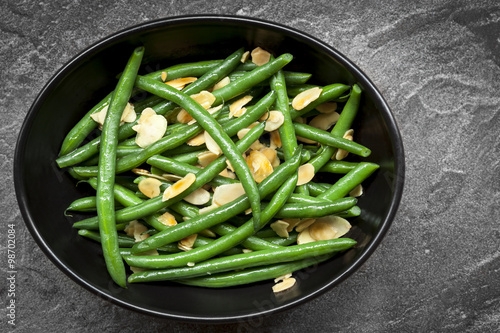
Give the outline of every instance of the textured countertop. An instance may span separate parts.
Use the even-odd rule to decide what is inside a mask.
[[[230,332],[247,330],[279,332],[491,332],[500,330],[500,135],[500,8],[497,1],[251,1],[80,1],[74,0],[34,1],[8,1],[0,3],[0,106],[1,270],[0,291],[4,302],[7,291],[7,224],[14,224],[17,232],[17,303],[16,332],[80,332],[89,330],[103,332]],[[175,322],[135,313],[107,302],[80,287],[54,266],[38,247],[25,227],[16,202],[12,175],[14,151],[18,133],[30,105],[47,80],[67,61],[90,44],[125,27],[161,17],[202,13],[243,15],[270,20],[304,31],[335,47],[365,71],[382,93],[395,114],[403,138],[406,155],[406,185],[399,211],[391,229],[372,257],[354,274],[339,286],[306,304],[268,318],[244,324],[200,325]],[[0,331],[10,330],[5,304],[0,310]]]

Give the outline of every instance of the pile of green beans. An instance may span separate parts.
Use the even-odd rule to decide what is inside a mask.
[[[128,283],[163,281],[210,288],[219,288],[256,282],[276,278],[324,261],[356,245],[356,240],[343,236],[300,243],[301,231],[290,223],[331,216],[350,218],[363,214],[357,199],[350,194],[378,169],[378,164],[363,160],[371,155],[370,149],[344,135],[352,128],[360,106],[362,90],[357,84],[332,83],[325,86],[308,83],[313,75],[286,69],[293,60],[292,54],[270,55],[267,63],[257,65],[245,58],[245,51],[242,47],[222,60],[211,60],[180,64],[152,73],[140,74],[144,48],[139,46],[133,52],[122,73],[118,74],[116,88],[95,105],[71,130],[63,141],[56,163],[79,182],[90,185],[95,194],[73,200],[64,212],[79,235],[100,244],[109,275],[117,285],[126,288]],[[168,125],[163,137],[144,148],[136,144],[136,126],[144,109],[153,109],[156,114],[167,119]],[[325,103],[337,103],[338,121],[327,130],[317,128],[308,123],[322,112],[331,112],[320,108]],[[298,110],[294,109],[293,100],[312,88],[321,90],[320,95]],[[139,94],[143,98],[133,103],[137,118],[132,123],[121,123],[121,116],[127,104]],[[223,202],[216,202],[217,189],[242,187],[242,191]],[[200,92],[212,94],[214,113],[193,98]],[[203,134],[211,137],[220,150],[217,154],[210,152],[214,145],[192,143]],[[241,115],[229,116],[232,105],[244,97],[248,100]],[[194,180],[173,197],[163,199],[163,192],[177,190],[182,182],[194,174]],[[167,81],[194,76],[194,81],[181,88],[173,88]],[[104,109],[108,109],[103,126],[99,129],[91,115]],[[180,123],[176,116],[184,109],[192,118],[192,122]],[[274,228],[284,221],[293,227],[285,234]],[[274,128],[270,114],[275,110],[281,117],[281,122]],[[338,151],[354,156],[353,160],[335,160]],[[305,182],[301,170],[313,168],[314,172]],[[147,182],[153,183],[154,195],[140,187]],[[194,196],[201,193],[206,198],[202,203],[193,201]],[[204,163],[201,158],[211,154],[213,158]],[[253,160],[250,156],[255,154],[261,159]],[[267,172],[261,179],[257,172]]]

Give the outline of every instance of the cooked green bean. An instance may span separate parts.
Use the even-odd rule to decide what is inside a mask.
[[[95,212],[96,210],[96,197],[94,196],[89,196],[87,197],[79,198],[75,200],[67,207],[66,212],[68,211],[85,212]]]
[[[302,110],[298,111],[294,109],[290,110],[290,114],[293,120],[294,119],[307,113],[312,110],[317,106],[321,104],[335,99],[343,95],[347,91],[351,88],[350,86],[338,83],[323,87],[321,93],[319,97],[304,108]]]
[[[332,202],[318,203],[312,206],[308,203],[289,203],[285,205],[276,213],[275,217],[283,219],[284,218],[315,218],[331,215],[348,209],[357,204],[357,199],[352,197],[331,199],[328,197]],[[267,206],[267,204],[263,204],[263,208]]]
[[[117,134],[121,116],[129,100],[134,85],[134,81],[141,63],[144,52],[144,47],[138,47],[134,51],[128,62],[126,67],[116,87],[110,102],[103,126],[101,136],[101,144],[96,195],[96,203],[103,254],[109,274],[115,282],[122,287],[126,287],[126,276],[125,267],[120,254],[116,227],[114,198],[113,191],[115,175],[116,147],[118,141]]]
[[[208,260],[191,267],[147,271],[132,274],[127,281],[132,282],[160,281],[183,278],[200,276],[239,269],[243,269],[257,266],[261,266],[310,258],[318,257],[323,255],[346,250],[355,245],[357,241],[347,238],[339,238],[331,240],[319,241],[310,243],[266,250],[256,251],[249,253],[244,253],[232,256]],[[138,262],[134,261],[132,265],[143,264],[139,267],[158,269],[163,267],[159,263],[158,256],[147,256],[148,261]],[[126,260],[130,260],[131,256],[125,256]],[[143,258],[146,256],[137,256],[137,258]]]

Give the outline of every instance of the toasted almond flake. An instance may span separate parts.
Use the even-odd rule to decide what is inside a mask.
[[[349,192],[349,196],[354,197],[360,197],[363,193],[363,188],[361,184],[359,184],[355,187]]]
[[[245,51],[247,52],[244,52],[240,60],[243,64],[244,63],[248,60],[250,53],[250,51]]]
[[[166,81],[167,77],[167,72],[163,71],[161,73],[161,79],[164,83]]]
[[[269,111],[267,111],[259,118],[259,122],[261,122],[266,121],[269,117],[270,116]]]
[[[292,103],[292,107],[296,110],[302,110],[312,102],[314,101],[321,95],[322,89],[318,87],[313,87],[313,88],[303,91],[293,98]]]
[[[212,204],[212,205],[204,207],[199,209],[199,213],[200,215],[211,211],[219,207],[220,206],[216,204]]]
[[[287,229],[289,225],[288,223],[282,220],[277,220],[277,221],[270,224],[271,229],[275,231],[278,236],[286,238],[287,237],[289,237],[289,233],[288,233]]]
[[[247,248],[241,250],[243,251],[241,252],[246,253],[251,253],[254,251],[250,249],[245,249]]]
[[[195,263],[193,262],[188,262],[187,265],[189,267],[194,267],[195,265]]]
[[[134,105],[130,103],[127,103],[122,113],[120,124],[121,125],[126,122],[129,123],[134,122],[136,119],[136,115],[134,107]],[[98,112],[91,114],[90,116],[94,121],[98,123],[100,129],[102,129],[102,125],[104,124],[105,118],[107,114],[108,108],[110,106],[105,106]]]
[[[205,229],[201,231],[200,230],[199,234],[205,237],[212,238],[216,238],[217,236],[212,230],[208,229]]]
[[[316,241],[315,239],[310,236],[309,232],[309,228],[306,228],[299,233],[297,239],[297,245],[304,244]]]
[[[173,226],[177,224],[177,222],[175,218],[171,213],[167,212],[165,212],[157,218],[161,223],[167,226]]]
[[[307,228],[311,225],[317,220],[313,218],[302,219],[296,226],[295,229],[298,232],[300,232]]]
[[[142,224],[136,220],[132,220],[134,221],[129,222],[125,229],[124,228],[125,233],[129,236],[134,237],[135,241],[135,242],[139,242],[149,237],[149,234],[145,233],[148,230],[147,227]]]
[[[284,219],[282,220],[286,222],[290,225],[287,227],[287,231],[290,232],[295,228],[295,226],[301,222],[301,219],[297,218],[291,218],[289,219]]]
[[[158,196],[161,192],[160,187],[163,183],[161,181],[155,178],[148,177],[141,180],[138,185],[139,191],[149,198],[152,198]]]
[[[221,105],[207,109],[207,111],[209,114],[213,114],[220,110],[223,106],[222,103]],[[197,122],[196,119],[191,119],[188,123],[188,125],[191,125]]]
[[[191,95],[190,97],[200,104],[200,105],[206,109],[209,109],[215,101],[216,97],[211,93],[208,91],[204,90],[200,92],[201,93]]]
[[[259,151],[265,155],[267,159],[271,162],[271,164],[273,167],[274,168],[278,167],[280,164],[280,159],[278,158],[277,151],[274,149],[269,147],[265,147],[259,150]]]
[[[252,62],[258,66],[264,65],[265,64],[269,62],[271,54],[263,49],[259,47],[254,48],[251,53],[252,61]]]
[[[165,117],[161,115],[157,115],[155,111],[151,108],[145,108],[142,112],[140,117],[136,125],[131,128],[138,133],[137,134],[135,140],[136,144],[143,148],[147,148],[147,147],[161,139],[165,133],[167,128],[167,121]]]
[[[349,153],[346,151],[342,149],[337,149],[335,156],[335,159],[338,160],[342,160],[346,158],[347,157]],[[346,131],[343,137],[343,138],[348,140],[353,141],[353,133],[354,133],[353,129],[350,129]]]
[[[205,151],[197,155],[198,159],[198,163],[203,167],[206,167],[218,157],[218,155],[210,151]]]
[[[179,243],[188,248],[193,248],[195,242],[197,238],[197,234],[192,234],[180,240]]]
[[[210,193],[206,190],[202,188],[199,188],[184,198],[185,201],[193,205],[203,205],[209,202],[210,200]]]
[[[305,143],[310,144],[314,144],[318,143],[316,141],[305,138],[304,137],[296,136],[297,140],[302,142]]]
[[[227,184],[221,185],[215,188],[212,201],[212,204],[215,205],[221,206],[232,201],[241,196],[245,194],[245,191],[241,183],[235,183],[233,184]]]
[[[320,114],[314,117],[309,123],[309,125],[322,130],[327,130],[333,126],[338,120],[340,116],[337,112],[331,112],[333,113],[324,114]]]
[[[205,143],[209,151],[210,151],[218,156],[222,155],[222,151],[218,144],[216,142],[210,135],[207,131],[204,131]]]
[[[252,100],[253,96],[249,95],[247,95],[237,100],[232,103],[231,104],[229,108],[229,118],[233,117],[239,111],[248,103]]]
[[[232,172],[226,168],[227,169],[225,169],[221,172],[219,174],[220,176],[232,179],[235,179],[236,177],[236,175]]]
[[[199,146],[205,144],[205,138],[204,131],[196,136],[190,139],[185,143],[190,146]]]
[[[270,132],[274,131],[281,127],[284,121],[284,117],[282,113],[279,111],[270,111],[269,114],[269,118],[266,120],[265,131]]]
[[[321,240],[327,240],[336,238],[337,231],[330,225],[326,223],[322,222],[315,222],[310,226],[309,231],[310,236],[316,240],[320,241]]]
[[[197,80],[197,78],[195,77],[182,77],[184,78],[180,78],[166,82],[164,83],[179,90],[181,90],[187,85]]]
[[[287,273],[287,274],[280,276],[274,279],[274,282],[277,283],[284,280],[285,279],[292,277],[292,273]]]
[[[162,176],[165,180],[172,182],[175,182],[183,178],[180,176],[175,174],[171,174],[166,173],[162,174]]]
[[[316,110],[317,110],[321,113],[325,113],[325,114],[334,112],[337,108],[337,103],[335,102],[326,102],[316,106]]]
[[[218,90],[219,89],[229,84],[230,82],[230,78],[227,76],[225,77],[214,85],[212,91]]]
[[[306,184],[314,178],[315,172],[314,166],[310,163],[306,163],[306,164],[301,165],[298,170],[298,177],[297,186],[303,185]]]
[[[162,201],[166,201],[178,195],[184,191],[188,188],[195,182],[196,178],[195,174],[191,173],[188,173],[187,175],[180,180],[173,184],[165,190],[163,194]]]
[[[246,162],[249,168],[254,179],[257,183],[261,182],[273,172],[273,168],[271,163],[264,154],[258,151],[254,150],[255,151],[251,151],[246,159]]]
[[[169,181],[169,179],[165,177],[163,176],[165,175],[159,175],[153,174],[149,171],[144,169],[137,168],[133,168],[135,169],[130,170],[134,173],[140,176],[144,176],[157,179],[163,181]]]
[[[180,123],[186,124],[193,120],[194,120],[190,114],[184,109],[181,109],[177,115],[177,121]]]
[[[281,148],[282,146],[281,137],[280,139],[279,131],[274,131],[270,132],[270,148]]]
[[[296,282],[296,279],[292,277],[288,278],[287,278],[280,282],[276,284],[272,287],[274,293],[277,293],[282,292],[294,286]]]

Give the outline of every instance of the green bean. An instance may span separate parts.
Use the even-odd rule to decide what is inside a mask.
[[[301,158],[301,164],[304,164],[308,162],[312,157],[312,155],[310,151],[308,150],[302,149]],[[278,149],[277,151],[277,155],[280,159],[281,160],[285,160],[285,156],[282,149]]]
[[[323,184],[316,183],[311,181],[312,182],[307,183],[306,185],[307,185],[311,195],[317,197],[325,192],[329,187],[330,186],[323,186]]]
[[[347,250],[356,244],[356,241],[348,238],[338,238],[331,240],[319,241],[298,245],[266,250],[256,251],[249,253],[244,253],[232,256],[212,259],[199,263],[192,267],[147,271],[132,274],[128,280],[130,283],[152,281],[160,281],[183,278],[201,276],[238,269],[243,269],[258,266],[268,265],[283,262],[287,262],[316,257],[341,251]],[[161,265],[157,265],[158,260],[154,258],[159,256],[148,256],[148,268],[161,268]],[[130,256],[125,257],[130,259]]]
[[[243,93],[253,87],[257,84],[267,79],[291,61],[294,57],[290,54],[284,54],[273,60],[261,66],[257,67],[240,78],[219,89],[214,91],[213,94],[216,98],[214,105],[217,105],[237,96]]]
[[[217,144],[225,156],[232,166],[250,200],[254,220],[257,225],[260,221],[260,195],[250,170],[245,161],[228,135],[217,122],[202,106],[187,95],[170,86],[162,84],[157,81],[138,76],[135,84],[142,89],[160,96],[175,103],[184,108],[213,139]],[[226,86],[216,91],[223,90]]]
[[[287,85],[287,92],[290,97],[294,97],[300,93],[310,89],[318,87],[320,88],[322,88],[317,85],[309,84],[300,84],[296,85]]]
[[[343,137],[346,131],[350,129],[352,125],[354,119],[358,111],[362,92],[358,85],[354,84],[352,89],[349,98],[344,107],[342,111],[338,120],[331,131],[331,134],[336,137]],[[309,162],[314,166],[316,172],[318,172],[324,164],[325,165],[331,158],[337,149],[327,146],[322,146],[322,150]]]
[[[309,125],[304,124],[294,123],[293,125],[296,133],[299,136],[316,141],[324,145],[327,145],[335,148],[339,148],[351,153],[364,157],[368,157],[371,153],[371,150],[362,145],[344,138],[335,136],[329,132],[321,130]]]
[[[352,197],[348,197],[344,198],[330,199],[333,201],[322,203],[318,203],[312,206],[308,203],[289,203],[285,205],[276,213],[275,217],[280,219],[287,218],[316,218],[334,214],[348,209],[357,204],[357,199]],[[263,204],[263,208],[267,207],[267,204]]]
[[[303,109],[298,111],[294,109],[290,110],[290,114],[293,120],[294,119],[307,113],[312,110],[317,106],[321,104],[329,101],[334,100],[339,97],[351,88],[350,86],[342,84],[337,83],[322,87],[322,92],[319,97],[308,105]]]
[[[167,76],[171,79],[180,78],[179,74],[191,73],[196,69],[203,73],[203,76],[188,86],[183,91],[187,94],[194,94],[210,87],[223,77],[227,75],[238,64],[244,49],[239,49],[227,58],[221,63],[208,62],[209,67],[202,63],[195,63],[195,65],[188,66],[182,65],[171,69],[167,69]],[[100,138],[98,137],[86,145],[77,149],[67,156],[62,156],[55,161],[60,167],[66,167],[83,161],[95,154],[99,150]],[[168,101],[164,101],[153,107],[157,114],[165,115],[176,107],[175,103]],[[137,122],[125,124],[120,127],[118,137],[120,141],[136,133],[132,128]],[[143,76],[154,80],[159,80],[161,75],[156,72]],[[87,118],[95,125],[95,122],[88,116]]]
[[[297,85],[304,84],[310,79],[311,75],[312,74],[299,72],[284,71],[283,73],[287,86],[290,85]],[[239,79],[247,73],[246,71],[234,71],[229,75],[230,81],[234,81]],[[270,84],[267,82],[262,82],[259,84]]]
[[[295,272],[307,267],[318,265],[318,264],[331,258],[334,255],[324,255],[321,256],[294,261],[241,270],[233,272],[222,273],[199,277],[174,280],[176,282],[187,285],[212,288],[221,288],[253,283],[261,281],[273,279],[289,273]]]
[[[69,211],[86,212],[92,212],[96,211],[96,197],[94,196],[89,196],[87,197],[79,198],[73,201],[67,208],[65,212]]]
[[[298,232],[293,231],[291,232],[290,232],[288,237],[279,237],[275,236],[271,237],[263,238],[263,240],[276,245],[285,246],[292,245],[290,244],[296,243],[298,235]]]
[[[144,52],[144,47],[138,47],[134,51],[128,62],[126,67],[116,87],[110,102],[106,117],[103,125],[101,137],[101,150],[100,148],[96,201],[103,254],[106,264],[109,273],[115,283],[125,288],[126,286],[126,277],[125,268],[119,250],[116,227],[113,188],[114,187],[116,154],[116,146],[118,141],[117,134],[121,116],[129,100],[134,85],[134,81],[141,63]]]
[[[288,203],[302,203],[306,204],[313,205],[320,203],[325,203],[329,202],[328,200],[320,199],[317,198],[312,196],[299,193],[293,193],[290,198],[289,197]]]
[[[329,188],[329,189],[322,194],[317,197],[320,198],[325,198],[331,200],[335,200],[343,197],[349,193],[355,187],[363,182],[367,178],[375,171],[380,167],[377,164],[368,162],[360,162],[356,168],[350,171]]]
[[[176,255],[162,256],[155,256],[153,266],[151,266],[151,256],[128,256],[124,258],[131,266],[147,268],[154,268],[181,267],[193,262],[196,263],[210,258],[222,252],[229,250],[241,242],[247,240],[245,246],[254,245],[267,249],[272,248],[277,248],[278,246],[263,241],[256,243],[256,241],[248,241],[248,238],[255,232],[253,218],[244,224],[203,247]],[[257,225],[257,230],[267,223],[287,200],[297,181],[297,175],[296,174],[282,185],[273,198],[270,205],[262,211],[262,218],[260,224]]]
[[[153,214],[157,211],[170,205],[181,202],[182,199],[186,196],[210,181],[226,167],[226,160],[224,156],[221,156],[211,163],[197,174],[195,182],[185,191],[175,197],[163,202],[161,195],[160,196],[153,198],[135,206],[126,208],[117,212],[116,216],[117,222],[125,222],[144,217]],[[252,139],[256,133],[262,133],[265,124],[261,123],[250,130],[240,141],[241,148],[244,145],[250,145],[253,141],[248,139]],[[95,228],[95,219],[91,218],[74,223],[73,228],[84,228],[86,229]]]
[[[253,236],[249,236],[243,241],[242,245],[246,248],[252,250],[259,250],[271,248],[275,248],[280,247],[265,241],[258,237]],[[236,232],[237,228],[233,226],[228,223],[222,223],[211,227],[211,230],[218,234],[218,235],[223,236]]]
[[[330,161],[328,162],[323,166],[319,170],[319,172],[324,172],[341,174],[345,174],[356,167],[358,163],[356,162],[351,162],[345,161],[341,160],[343,161]]]
[[[361,208],[358,206],[354,206],[349,209],[345,211],[336,213],[334,215],[344,218],[349,218],[356,217],[361,215]]]
[[[230,202],[211,211],[207,214],[203,214],[189,220],[184,223],[176,225],[149,238],[137,244],[133,250],[133,253],[138,253],[146,251],[153,248],[179,240],[192,234],[211,227],[216,224],[221,223],[234,216],[244,211],[250,207],[247,196],[244,195]],[[281,185],[283,181],[289,178],[296,170],[298,166],[300,155],[300,149],[298,149],[296,156],[280,165],[266,178],[259,184],[260,197],[264,197],[276,190]]]

